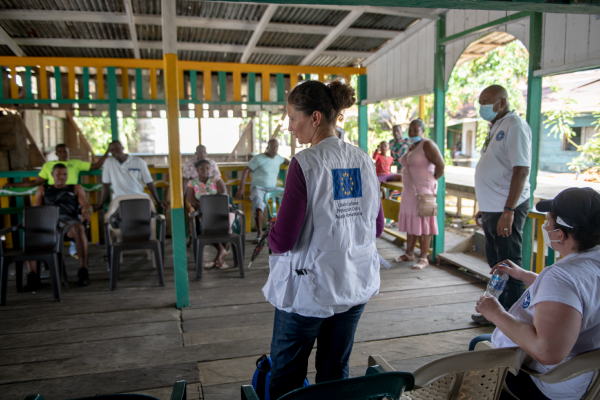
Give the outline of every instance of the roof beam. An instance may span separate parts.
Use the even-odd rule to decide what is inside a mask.
[[[59,21],[66,22],[70,21],[85,22],[114,23],[119,23],[124,24],[128,23],[126,14],[109,12],[91,12],[69,11],[41,10],[3,10],[0,14],[0,19],[7,20],[38,21]],[[158,19],[160,22],[160,15]]]
[[[364,12],[387,15],[403,16],[407,17],[418,18],[435,19],[437,18],[437,14],[425,10],[406,7],[388,7],[366,6],[366,10]],[[340,11],[340,10],[353,11],[363,7],[337,5],[296,4],[285,4],[289,7],[302,8],[325,9]]]
[[[26,56],[22,49],[19,46],[1,26],[0,28],[0,43],[6,44],[16,56],[20,57],[24,57]]]
[[[315,49],[301,61],[299,65],[307,65],[311,63],[319,54],[326,50],[328,46],[336,40],[345,31],[364,13],[365,7],[359,7],[348,14],[326,37],[319,43]]]
[[[270,21],[278,6],[274,4],[269,4],[269,5],[263,14],[248,43],[244,51],[240,60],[241,63],[247,63],[252,53],[264,31]]]
[[[136,26],[133,20],[133,10],[131,0],[123,0],[125,11],[126,11],[127,21],[129,28],[130,36],[133,48],[134,56],[136,59],[140,59],[140,52],[139,48],[137,35]],[[176,29],[176,27],[173,28]]]

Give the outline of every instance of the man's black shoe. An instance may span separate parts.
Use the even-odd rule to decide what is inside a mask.
[[[90,284],[89,274],[88,269],[84,267],[85,268],[80,268],[78,272],[78,278],[79,286],[89,286]]]
[[[488,321],[483,315],[479,314],[472,314],[472,320],[478,324],[484,326],[495,326],[492,322]]]
[[[24,292],[29,292],[33,291],[40,290],[43,286],[41,282],[40,277],[37,273],[33,272],[29,272],[26,276],[27,282],[23,289]]]

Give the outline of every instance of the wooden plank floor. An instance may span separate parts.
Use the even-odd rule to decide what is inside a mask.
[[[116,292],[108,292],[108,268],[100,260],[104,247],[91,246],[90,265],[92,285],[83,289],[76,286],[77,262],[71,258],[67,259],[71,288],[63,291],[63,303],[53,302],[50,283],[37,293],[16,293],[13,267],[9,284],[8,305],[0,309],[0,399],[23,399],[28,393],[40,393],[49,400],[122,392],[146,393],[162,399],[169,399],[172,383],[180,378],[188,381],[188,399],[239,399],[239,386],[250,382],[258,356],[269,353],[274,308],[264,300],[261,289],[268,277],[268,252],[266,248],[241,280],[235,268],[225,271],[207,270],[202,282],[193,282],[193,257],[188,251],[191,307],[181,310],[175,308],[171,248],[168,244],[164,288],[159,288],[155,270],[143,255],[126,255]],[[421,271],[410,270],[411,263],[396,264],[389,270],[381,269],[381,294],[370,300],[360,321],[350,362],[352,377],[364,374],[369,354],[382,354],[396,369],[411,371],[439,356],[465,350],[471,338],[492,329],[477,327],[470,318],[476,300],[484,291],[484,283],[450,266],[433,266]],[[381,255],[389,261],[403,252],[392,241],[393,237],[384,235],[377,243]],[[314,382],[314,361],[309,366],[309,378]],[[213,248],[206,250],[206,257],[215,257]],[[246,265],[254,245],[249,243]],[[227,263],[234,266],[230,255]]]

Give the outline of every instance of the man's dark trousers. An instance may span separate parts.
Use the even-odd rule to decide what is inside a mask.
[[[353,307],[344,313],[336,314],[328,318],[304,317],[298,314],[286,312],[276,309],[270,355],[272,361],[271,376],[269,391],[271,399],[275,400],[287,393],[303,386],[303,382],[307,374],[308,360],[316,338],[317,342],[316,363],[316,383],[347,378],[349,374],[349,359],[353,345],[356,328],[365,306],[361,304]]]
[[[497,224],[503,212],[482,212],[482,223],[485,236],[485,248],[487,261],[490,267],[494,267],[498,263],[508,259],[522,267],[523,228],[530,208],[529,197],[515,209],[512,227],[512,233],[507,237],[502,237],[497,234]],[[519,299],[526,289],[526,285],[522,282],[509,277],[506,288],[499,298],[499,302],[507,310]]]

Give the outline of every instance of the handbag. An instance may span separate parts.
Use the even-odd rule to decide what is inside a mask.
[[[257,368],[254,373],[252,380],[252,386],[254,389],[260,400],[271,400],[269,392],[269,388],[271,376],[271,372],[272,362],[270,356],[262,355],[256,362],[256,366]],[[308,378],[304,378],[303,387],[309,386],[310,384]]]
[[[438,211],[437,198],[437,194],[422,194],[418,193],[416,189],[413,178],[408,165],[408,155],[407,158],[407,164],[406,168],[409,174],[418,202],[418,217],[426,217],[437,216]],[[437,193],[437,182],[436,180],[435,191]]]

